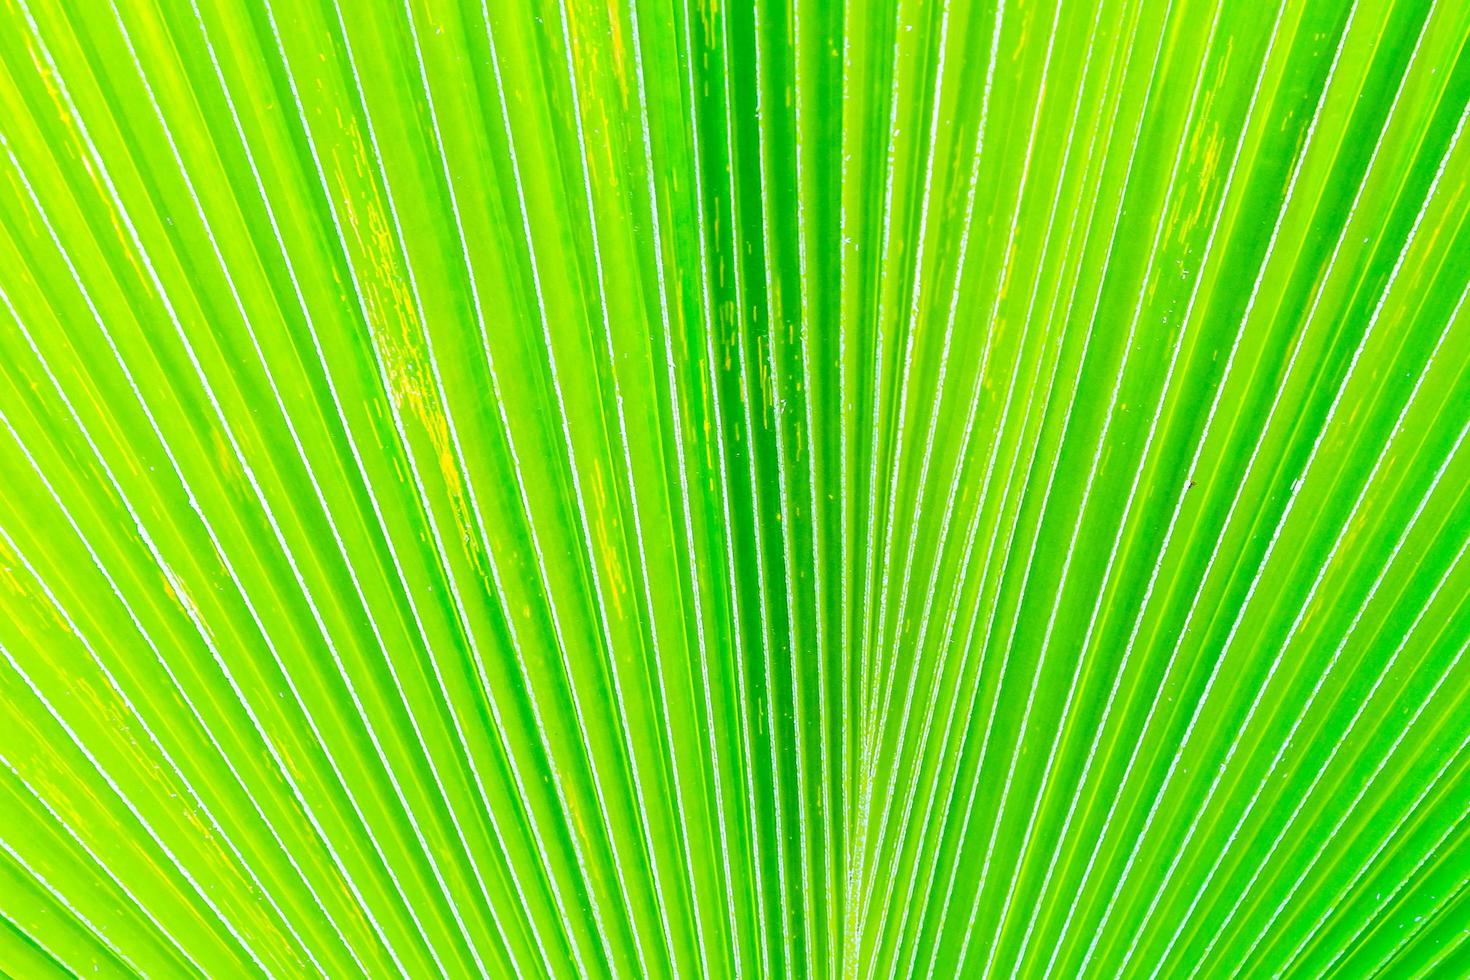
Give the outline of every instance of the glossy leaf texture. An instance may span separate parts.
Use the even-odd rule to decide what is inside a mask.
[[[0,969],[11,976],[1408,977],[1470,975],[1470,449],[1470,4],[1427,0],[0,0]]]

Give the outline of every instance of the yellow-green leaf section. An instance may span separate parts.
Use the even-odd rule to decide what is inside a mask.
[[[1470,449],[1470,4],[1444,0],[0,0],[0,971],[9,976],[209,977],[1462,977],[1470,975]]]

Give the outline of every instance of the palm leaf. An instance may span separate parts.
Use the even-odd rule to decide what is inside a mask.
[[[813,976],[1463,976],[1470,972],[1469,452],[1470,402],[1470,6],[1445,0],[995,0],[885,3],[526,0],[5,0],[0,6],[0,816],[0,968],[9,975]]]

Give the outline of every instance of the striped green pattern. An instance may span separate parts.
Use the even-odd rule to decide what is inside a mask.
[[[1470,968],[1470,149],[1470,4],[1457,0],[0,0],[0,971],[9,976],[290,977],[1466,977]]]

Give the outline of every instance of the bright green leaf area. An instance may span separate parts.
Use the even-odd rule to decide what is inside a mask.
[[[1470,2],[1425,0],[0,0],[0,973],[10,976],[291,977],[1467,977],[1470,969],[1470,189]]]

